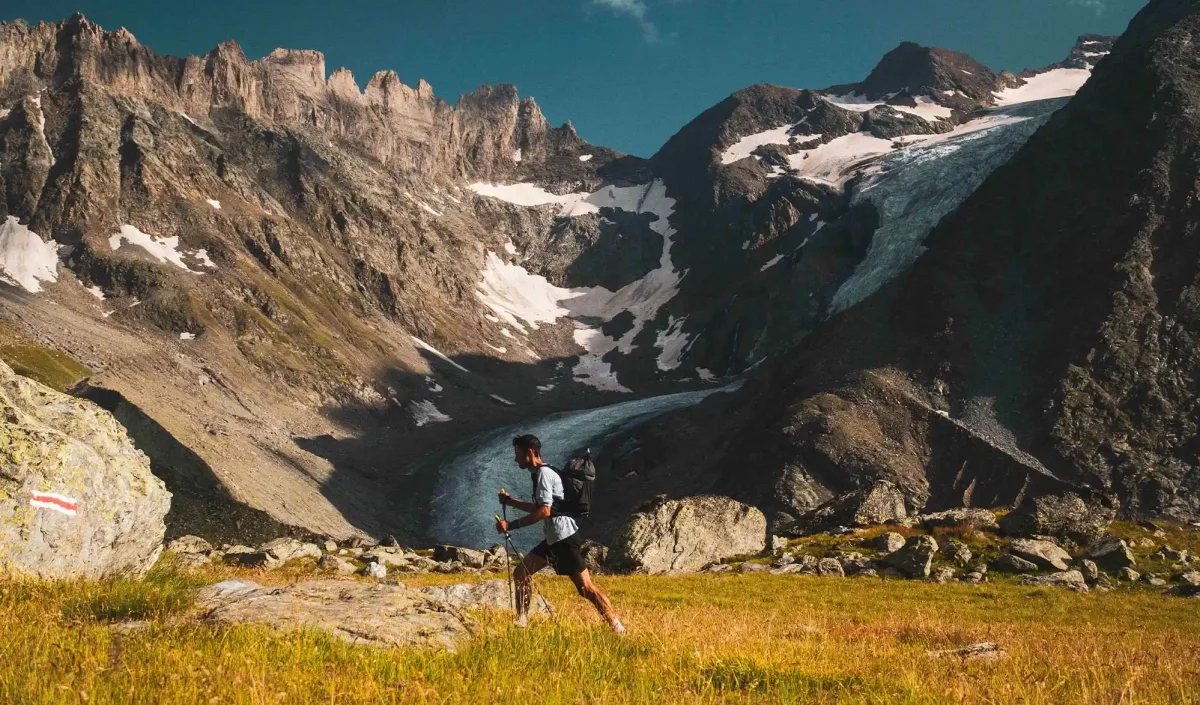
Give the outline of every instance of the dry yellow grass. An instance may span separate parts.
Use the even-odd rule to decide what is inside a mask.
[[[632,632],[622,639],[609,633],[563,578],[539,578],[542,591],[560,608],[558,620],[536,622],[527,630],[512,629],[505,614],[483,615],[481,635],[454,654],[352,647],[318,633],[279,633],[259,626],[215,627],[190,619],[190,591],[195,585],[238,574],[265,582],[302,578],[304,570],[260,574],[218,567],[192,576],[157,568],[148,581],[58,585],[9,583],[0,588],[0,702],[266,703],[449,702],[938,702],[1192,702],[1200,700],[1200,602],[1163,596],[1140,588],[1084,596],[1005,583],[976,586],[764,575],[700,575],[680,577],[600,577]],[[992,662],[929,658],[925,652],[982,641],[999,642],[1009,657]],[[125,633],[110,624],[131,618],[148,618],[149,628]],[[446,583],[462,576],[411,577],[409,583]]]

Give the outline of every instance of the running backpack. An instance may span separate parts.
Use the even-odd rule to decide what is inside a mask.
[[[591,460],[589,448],[583,455],[572,458],[566,464],[563,470],[558,471],[563,483],[564,497],[555,501],[552,507],[552,515],[567,516],[575,518],[583,518],[589,515],[596,470]]]

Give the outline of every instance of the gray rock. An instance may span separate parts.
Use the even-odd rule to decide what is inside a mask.
[[[1135,582],[1139,580],[1141,576],[1139,572],[1129,567],[1119,568],[1117,572],[1117,576],[1119,579],[1131,582]]]
[[[243,567],[262,568],[275,568],[284,564],[269,553],[262,551],[256,551],[252,549],[248,551],[234,550],[246,547],[235,546],[226,551],[222,559],[224,563]]]
[[[0,574],[56,580],[81,578],[96,579],[125,575],[138,577],[148,571],[160,555],[171,496],[162,481],[151,472],[148,458],[132,444],[125,430],[111,414],[91,402],[65,395],[17,374],[0,361]]]
[[[745,573],[749,573],[767,571],[770,569],[767,565],[759,563],[747,562],[743,562],[739,567],[740,572]]]
[[[209,565],[215,560],[210,554],[202,553],[181,553],[174,556],[174,566],[185,569],[191,569]]]
[[[940,544],[940,553],[960,565],[967,565],[971,560],[973,555],[969,547],[957,539],[951,538],[947,538]]]
[[[503,580],[486,580],[481,582],[417,588],[418,591],[460,609],[488,609],[509,610],[513,608],[510,584]],[[531,613],[553,614],[552,605],[536,592],[531,599],[530,605]]]
[[[1089,559],[1081,559],[1079,566],[1080,571],[1083,575],[1085,580],[1090,584],[1096,581],[1100,576],[1099,568],[1095,562]]]
[[[804,568],[801,564],[792,564],[774,567],[768,571],[772,574],[781,575],[796,574],[800,574],[804,572]]]
[[[924,578],[929,576],[933,556],[938,552],[938,544],[933,537],[925,535],[910,537],[903,548],[884,557],[882,561],[910,578]]]
[[[1200,587],[1200,572],[1195,571],[1191,571],[1181,575],[1179,579],[1179,584],[1194,587]]]
[[[868,568],[857,572],[852,575],[852,577],[862,578],[871,577],[878,577],[878,572],[874,569]]]
[[[608,547],[598,542],[589,539],[584,541],[581,546],[581,552],[587,569],[592,573],[599,573],[607,569],[609,551]]]
[[[334,579],[312,581],[281,587],[261,587],[251,582],[225,581],[201,590],[197,601],[204,621],[232,624],[252,623],[268,625],[282,630],[319,629],[351,643],[378,646],[433,647],[453,649],[475,629],[475,621],[449,603],[427,594],[398,585]]]
[[[952,568],[946,567],[935,569],[931,576],[931,580],[936,583],[945,583],[953,581],[955,577],[955,572]]]
[[[311,558],[318,561],[323,554],[319,546],[315,544],[300,541],[294,538],[283,537],[273,540],[262,545],[259,550],[268,554],[273,558],[281,563],[286,563],[290,561],[305,558]]]
[[[1009,554],[1002,554],[996,561],[993,567],[998,571],[1012,573],[1025,573],[1034,572],[1039,569],[1038,565],[1023,558]]]
[[[1072,491],[1066,493],[1026,497],[1019,506],[1004,516],[999,522],[1000,530],[1011,536],[1026,536],[1041,535],[1064,536],[1086,543],[1097,540],[1103,534],[1115,517],[1117,511],[1103,500],[1088,501]]]
[[[339,549],[337,543],[332,540],[326,540],[323,546],[323,550],[327,553],[337,553]]]
[[[704,572],[713,573],[721,573],[730,572],[734,569],[732,565],[719,563],[715,563],[704,569]]]
[[[778,567],[786,566],[795,563],[795,558],[793,554],[789,553],[784,553],[778,557],[774,564]]]
[[[878,536],[875,542],[875,546],[877,550],[883,553],[892,553],[903,547],[905,543],[905,539],[903,535],[895,532],[884,532]]]
[[[844,493],[823,504],[804,517],[801,523],[811,529],[854,526],[861,527],[883,524],[892,521],[903,520],[908,516],[904,495],[897,486],[887,480],[877,480],[867,488]]]
[[[1059,571],[1066,571],[1072,559],[1069,553],[1056,544],[1048,540],[1030,539],[1016,539],[1011,542],[1008,548],[1011,553],[1034,563],[1043,568]]]
[[[817,569],[818,575],[825,577],[844,577],[845,575],[842,565],[836,559],[830,558],[825,558],[818,561]]]
[[[331,571],[345,575],[351,575],[357,572],[358,569],[354,563],[350,561],[335,555],[327,554],[320,559],[318,563],[318,567],[323,570]]]
[[[446,563],[457,562],[468,567],[478,569],[483,568],[487,562],[487,558],[484,552],[479,550],[447,545],[439,545],[435,547],[433,557],[435,561]]]
[[[446,574],[465,572],[470,569],[462,563],[458,561],[453,561],[449,562],[436,562],[431,572]]]
[[[1186,550],[1176,550],[1168,546],[1163,546],[1158,551],[1151,555],[1151,559],[1156,560],[1163,560],[1171,562],[1190,562],[1190,556]]]
[[[783,552],[787,548],[788,540],[786,537],[775,535],[770,536],[770,543],[769,548],[771,553],[776,554]]]
[[[712,562],[741,555],[756,555],[764,551],[766,542],[766,519],[760,510],[727,498],[716,496],[700,496],[674,500],[664,500],[634,514],[619,535],[610,552],[610,561],[625,569],[656,573],[695,571]]]
[[[916,516],[916,523],[930,530],[940,527],[946,527],[967,526],[977,528],[993,528],[998,525],[996,514],[986,509],[976,508],[959,508],[940,512]]]
[[[409,555],[398,549],[382,547],[376,547],[361,553],[358,557],[364,562],[371,563],[378,562],[390,568],[401,568],[406,567],[414,560]]]
[[[167,545],[166,550],[177,555],[190,554],[207,554],[213,550],[212,544],[200,537],[191,535],[186,535],[173,540]]]
[[[1142,581],[1152,586],[1161,587],[1167,584],[1166,580],[1152,573],[1147,573],[1142,575]]]
[[[957,658],[965,661],[976,660],[996,660],[1006,656],[1006,652],[993,642],[984,642],[957,649],[927,651],[926,655],[931,658]]]
[[[980,584],[988,582],[986,574],[975,571],[966,573],[962,578],[960,582],[971,584]]]
[[[853,553],[837,558],[842,567],[846,575],[857,575],[867,570],[873,569],[874,562],[858,553]]]
[[[1087,593],[1089,589],[1082,573],[1078,570],[1068,570],[1045,575],[1025,576],[1021,579],[1020,584],[1030,586],[1057,587],[1067,588],[1080,593]]]
[[[1110,571],[1117,571],[1123,568],[1136,566],[1136,558],[1124,540],[1116,537],[1107,537],[1095,543],[1089,548],[1087,556],[1103,569]]]
[[[384,579],[387,575],[387,569],[383,563],[375,562],[365,564],[363,570],[363,574],[368,577],[374,578],[378,580]]]

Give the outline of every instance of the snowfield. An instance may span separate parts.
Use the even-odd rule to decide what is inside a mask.
[[[543,324],[551,324],[563,317],[577,320],[574,341],[588,352],[577,361],[574,371],[576,381],[604,390],[630,392],[617,379],[609,363],[601,359],[614,350],[627,355],[635,348],[633,340],[675,294],[682,276],[672,265],[670,250],[675,231],[668,220],[674,212],[675,200],[666,196],[666,185],[659,179],[648,184],[627,187],[607,186],[592,193],[554,194],[532,184],[497,185],[477,183],[470,186],[475,193],[522,206],[560,205],[559,217],[575,217],[600,213],[604,207],[658,216],[649,226],[664,238],[658,267],[642,278],[614,292],[602,287],[564,288],[555,286],[542,277],[529,272],[519,265],[507,263],[488,251],[478,288],[478,296],[500,321],[522,334]],[[606,336],[597,328],[579,321],[584,318],[607,321],[626,311],[634,314],[633,326],[618,339]]]
[[[21,287],[31,293],[40,293],[42,282],[57,282],[58,244],[53,241],[45,242],[38,235],[19,223],[16,217],[9,215],[0,227],[0,280]]]
[[[133,225],[123,224],[118,233],[109,237],[109,243],[112,250],[117,250],[125,244],[139,247],[161,263],[170,263],[183,270],[195,274],[204,273],[192,269],[184,262],[183,257],[188,256],[198,260],[205,266],[215,269],[215,264],[211,262],[205,250],[201,249],[194,252],[181,251],[179,247],[179,236],[173,236],[160,238],[143,232]]]
[[[995,94],[999,106],[1004,107],[1018,104],[1073,96],[1086,82],[1092,73],[1086,69],[1055,69],[1026,79],[1026,84],[1017,88],[1007,89]]]

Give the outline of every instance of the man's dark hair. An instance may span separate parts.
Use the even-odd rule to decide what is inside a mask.
[[[529,434],[518,436],[513,439],[513,446],[519,449],[531,451],[536,455],[540,457],[541,453],[541,442],[536,436]]]

